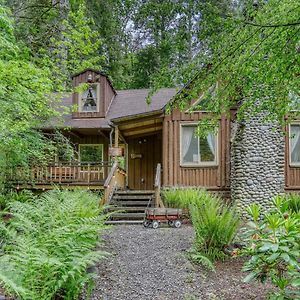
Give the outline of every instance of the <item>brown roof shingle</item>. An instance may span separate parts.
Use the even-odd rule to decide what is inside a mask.
[[[56,126],[61,127],[68,127],[81,129],[96,128],[109,128],[109,125],[112,119],[154,112],[155,111],[162,110],[164,107],[176,93],[176,88],[164,88],[157,91],[152,97],[149,105],[145,102],[150,89],[118,90],[109,108],[106,118],[84,118],[76,119],[72,118],[72,113],[68,113],[63,116],[63,125],[52,119],[51,125],[46,128],[52,128]],[[62,106],[72,109],[72,95],[66,95],[62,100]]]

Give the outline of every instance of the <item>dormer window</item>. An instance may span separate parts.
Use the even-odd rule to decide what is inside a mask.
[[[80,100],[79,107],[79,111],[82,112],[98,112],[99,110],[99,84],[91,84],[87,90],[80,95],[79,100]]]

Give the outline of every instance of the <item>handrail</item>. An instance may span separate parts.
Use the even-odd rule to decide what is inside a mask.
[[[114,162],[114,163],[105,181],[104,186],[104,197],[101,202],[104,204],[108,204],[110,201],[114,192],[117,188],[125,188],[126,180],[126,172],[120,166],[119,168],[118,162]]]
[[[161,165],[162,164],[158,163],[156,168],[155,181],[154,185],[155,195],[155,207],[163,207],[164,209],[164,205],[161,198]]]
[[[111,162],[94,162],[90,163],[86,162],[85,163],[77,162],[59,162],[57,163],[50,163],[47,165],[33,165],[25,167],[23,166],[19,166],[9,169],[6,173],[7,180],[13,183],[44,184],[51,184],[53,183],[66,184],[78,182],[86,184],[103,184],[103,182],[107,176],[111,167]]]

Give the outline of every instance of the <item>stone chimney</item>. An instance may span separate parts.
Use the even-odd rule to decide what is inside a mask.
[[[264,113],[259,113],[244,121],[240,122],[236,121],[232,121],[231,158],[231,191],[232,199],[237,206],[242,216],[247,216],[246,209],[251,203],[257,203],[261,205],[263,211],[269,210],[271,203],[273,197],[284,192],[284,136],[279,124],[266,122]]]

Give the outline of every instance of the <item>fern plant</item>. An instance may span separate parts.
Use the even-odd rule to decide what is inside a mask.
[[[209,195],[202,198],[202,203],[199,202],[190,206],[191,217],[195,233],[195,248],[198,253],[206,257],[213,262],[217,260],[221,260],[226,257],[225,248],[230,245],[236,235],[239,223],[239,219],[233,207],[230,207],[224,204],[222,200],[215,196]]]
[[[6,224],[0,222],[0,233],[5,235],[2,255],[0,259],[0,281],[8,293],[16,295],[22,299],[42,300],[58,298],[68,299],[77,299],[82,289],[93,284],[93,274],[87,273],[87,268],[106,256],[106,253],[96,250],[99,243],[99,233],[104,227],[105,217],[102,213],[102,208],[98,206],[99,200],[97,196],[85,191],[65,191],[53,190],[42,195],[33,202],[22,202],[14,201],[9,204],[9,210],[14,217]]]

